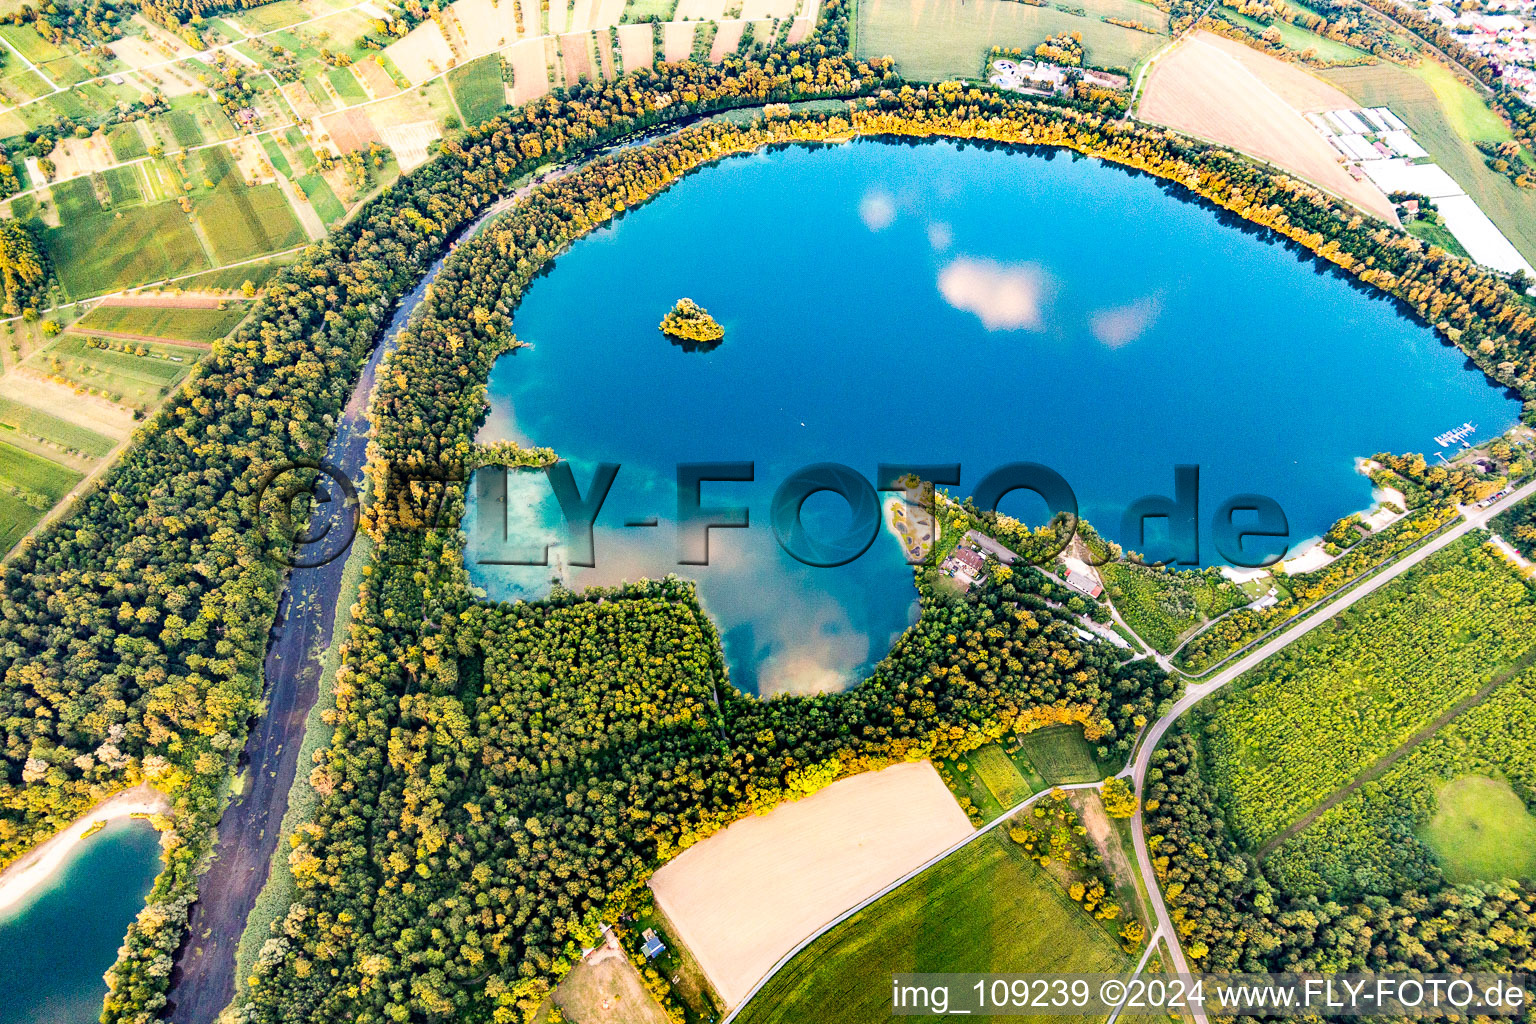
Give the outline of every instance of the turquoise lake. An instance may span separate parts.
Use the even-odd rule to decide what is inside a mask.
[[[0,991],[0,1024],[93,1024],[98,1020],[107,988],[102,976],[115,960],[127,929],[141,908],[161,867],[159,835],[147,822],[119,818],[77,846],[68,862],[26,901],[0,916]]]
[[[1370,502],[1370,483],[1355,472],[1355,459],[1381,450],[1433,452],[1435,434],[1470,421],[1486,439],[1515,423],[1520,406],[1421,323],[1268,235],[1226,222],[1211,208],[1170,195],[1157,181],[1088,159],[950,144],[857,143],[776,149],[711,165],[573,247],[529,290],[514,319],[517,336],[533,345],[500,360],[489,378],[492,412],[480,436],[550,446],[571,462],[584,495],[597,461],[622,465],[596,526],[596,567],[563,571],[572,588],[674,572],[697,579],[704,604],[721,629],[734,684],[761,693],[841,688],[855,682],[915,616],[914,588],[894,537],[883,530],[863,557],[838,569],[803,566],[780,549],[767,515],[774,489],[796,470],[815,462],[844,462],[873,482],[878,462],[961,463],[960,496],[992,469],[1017,460],[1045,464],[1070,482],[1085,517],[1117,540],[1123,509],[1144,494],[1172,494],[1175,464],[1200,465],[1201,561],[1216,563],[1209,518],[1223,499],[1250,491],[1273,497],[1287,514],[1293,546]],[[755,482],[704,484],[704,505],[749,505],[751,528],[711,531],[710,566],[677,565],[675,465],[682,462],[753,461]],[[502,516],[499,495],[471,502],[471,575],[493,600],[543,594],[560,569],[476,564],[527,548],[486,543],[476,515]],[[706,307],[727,330],[721,346],[687,353],[659,333],[658,321],[684,295]],[[554,530],[556,508],[542,475],[513,482],[507,507],[513,537]],[[808,517],[846,522],[842,499],[823,493],[807,502]],[[1022,491],[1005,500],[1003,510],[1039,521],[1045,506]],[[657,527],[625,527],[625,521],[651,515]]]

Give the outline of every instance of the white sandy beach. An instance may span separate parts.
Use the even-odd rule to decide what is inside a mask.
[[[169,801],[159,790],[145,784],[119,793],[97,805],[62,831],[29,852],[0,872],[0,916],[45,883],[63,864],[86,833],[99,823],[137,815],[164,813],[169,807]]]
[[[1279,564],[1287,574],[1296,575],[1323,567],[1334,560],[1334,556],[1329,555],[1324,548],[1320,537],[1310,539],[1302,544],[1297,555]]]

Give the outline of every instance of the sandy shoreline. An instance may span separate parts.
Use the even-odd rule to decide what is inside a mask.
[[[85,835],[99,824],[130,816],[163,813],[169,808],[169,801],[161,792],[149,785],[145,784],[121,792],[101,802],[66,828],[26,854],[0,872],[0,917],[44,884],[62,866]]]

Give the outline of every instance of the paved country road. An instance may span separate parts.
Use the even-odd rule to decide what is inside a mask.
[[[1463,508],[1463,522],[1391,565],[1299,623],[1281,633],[1206,682],[1191,685],[1169,712],[1156,721],[1142,738],[1133,761],[1126,773],[1132,777],[1138,801],[1142,801],[1146,773],[1158,744],[1172,725],[1202,699],[1216,692],[1290,644],[1475,529],[1484,527],[1489,519],[1522,500],[1536,494],[1536,481],[1529,482],[1485,510]],[[1167,943],[1174,973],[1185,974],[1190,972],[1154,871],[1147,845],[1142,814],[1132,817],[1134,847],[1139,869],[1158,921],[1152,941],[1161,936]],[[1196,1007],[1192,1011],[1197,1024],[1207,1024],[1204,1009]]]

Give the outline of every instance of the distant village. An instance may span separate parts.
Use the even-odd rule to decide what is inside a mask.
[[[1456,5],[1440,2],[1415,4],[1430,17],[1458,35],[1466,47],[1500,66],[1502,77],[1529,103],[1536,104],[1536,0],[1476,0],[1470,4]]]

